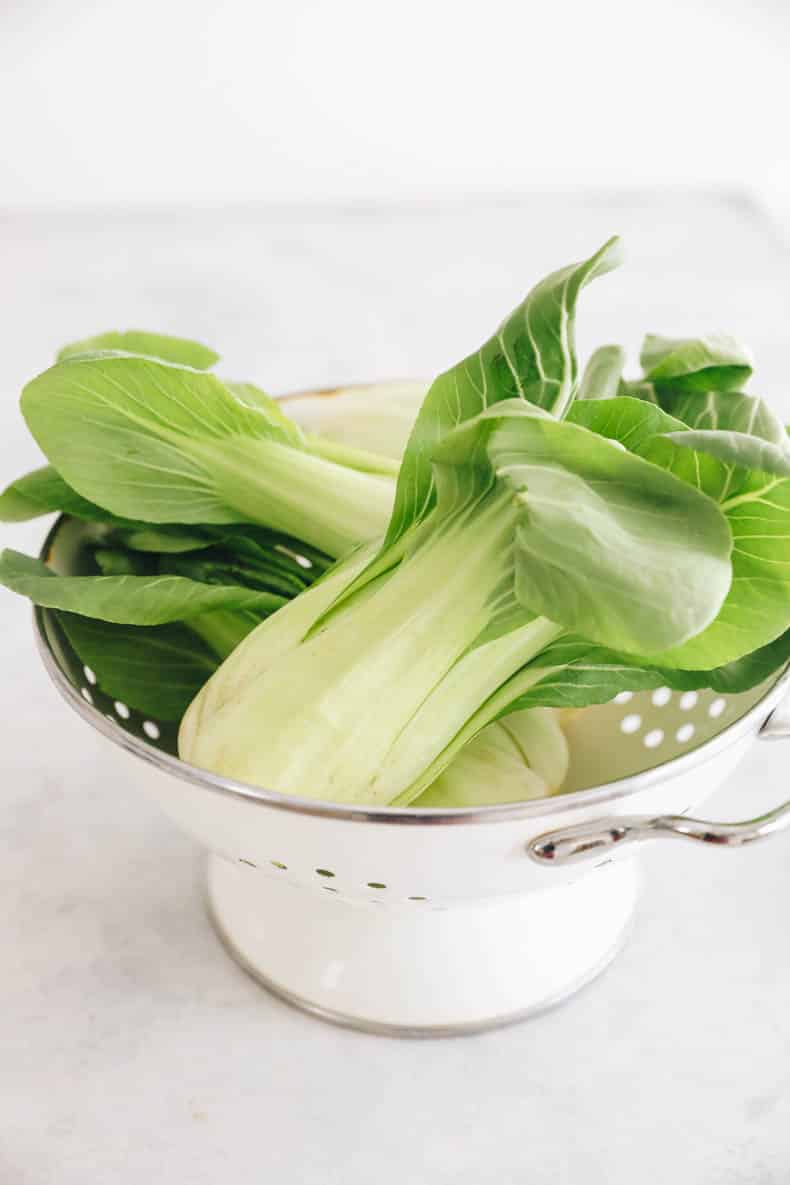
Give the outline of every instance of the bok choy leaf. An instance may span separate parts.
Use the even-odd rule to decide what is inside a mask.
[[[737,390],[748,380],[754,367],[750,350],[734,338],[724,334],[715,334],[705,337],[680,339],[649,335],[645,337],[640,356],[646,381],[653,383],[659,389],[665,386],[684,391]]]
[[[162,574],[149,576],[126,574],[87,576],[58,576],[41,562],[11,550],[5,550],[0,556],[0,584],[42,606],[62,610],[105,621],[137,625],[155,625],[190,619],[217,609],[249,610],[260,615],[271,613],[285,603],[285,598],[269,592],[232,585],[209,584],[177,575]]]
[[[27,521],[50,513],[64,513],[86,521],[105,522],[112,521],[114,516],[104,509],[84,499],[72,489],[51,466],[44,466],[12,482],[0,495],[0,521],[11,522]]]
[[[257,523],[300,538],[332,555],[341,554],[361,540],[377,536],[385,528],[393,497],[393,482],[313,456],[306,448],[301,433],[274,402],[261,397],[243,402],[214,375],[145,358],[118,354],[80,357],[58,363],[26,386],[21,405],[31,431],[59,474],[82,496],[120,517],[153,522],[191,524]]]
[[[200,370],[208,370],[219,361],[219,355],[209,348],[199,343],[186,339],[142,331],[133,330],[123,332],[111,331],[72,343],[62,348],[57,355],[58,362],[88,354],[103,352],[119,352],[144,356]]]
[[[60,611],[56,617],[80,661],[94,671],[102,691],[157,722],[178,722],[191,701],[232,647],[225,648],[219,653],[193,629],[177,622],[149,627],[116,624]]]
[[[501,400],[517,397],[527,401],[560,418],[574,397],[577,369],[574,336],[575,307],[580,290],[593,279],[617,267],[620,261],[620,242],[614,237],[589,259],[551,274],[537,285],[479,350],[437,377],[430,388],[412,430],[402,464],[395,504],[386,539],[387,545],[393,544],[414,524],[427,514],[436,499],[432,462],[433,448],[449,431]]]

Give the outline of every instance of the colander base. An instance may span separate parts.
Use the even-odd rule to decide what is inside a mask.
[[[443,1036],[475,1032],[529,1018],[567,999],[606,968],[625,942],[639,891],[638,867],[633,859],[619,860],[574,883],[502,900],[454,904],[421,912],[369,907],[292,885],[279,885],[219,857],[209,856],[208,910],[224,946],[239,964],[263,986],[292,1005],[344,1026],[392,1036]]]

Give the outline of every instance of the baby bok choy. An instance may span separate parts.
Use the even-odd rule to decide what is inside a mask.
[[[243,642],[202,690],[182,721],[179,752],[197,765],[281,791],[352,803],[421,804],[453,758],[491,723],[527,708],[601,703],[622,690],[657,686],[746,688],[787,658],[790,598],[785,553],[790,537],[790,505],[773,476],[751,466],[759,454],[744,442],[700,437],[719,430],[695,421],[687,400],[713,380],[731,397],[747,363],[730,342],[669,343],[673,361],[661,367],[653,349],[643,381],[624,384],[622,350],[609,348],[577,383],[572,314],[582,285],[617,262],[614,241],[588,260],[544,279],[480,350],[443,374],[431,385],[409,439],[385,541],[357,572],[337,566],[324,596],[321,583],[267,620]],[[765,418],[747,422],[739,411],[739,427],[750,440]]]
[[[440,771],[436,763],[473,714],[519,669],[568,632],[636,654],[680,644],[704,629],[715,617],[729,589],[731,539],[725,518],[714,502],[683,481],[584,428],[559,421],[526,402],[510,401],[492,407],[443,437],[432,452],[435,504],[410,530],[384,549],[301,637],[274,657],[284,620],[299,609],[301,597],[254,631],[224,664],[189,709],[181,726],[180,753],[194,764],[280,790],[340,801],[384,803],[413,801]]]
[[[213,374],[153,357],[116,351],[71,354],[27,384],[22,397],[22,410],[29,428],[53,467],[18,481],[3,497],[6,515],[18,517],[52,501],[52,484],[61,481],[83,500],[121,518],[171,524],[258,524],[299,539],[334,557],[343,554],[359,541],[378,537],[386,527],[392,504],[397,463],[350,447],[330,449],[320,440],[310,441],[274,401],[252,384],[225,383]]]

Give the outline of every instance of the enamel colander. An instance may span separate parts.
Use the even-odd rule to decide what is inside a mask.
[[[174,725],[143,717],[106,693],[92,671],[82,666],[50,611],[35,610],[35,629],[45,668],[69,705],[118,748],[119,760],[137,759],[141,787],[208,852],[208,899],[211,918],[229,951],[262,984],[295,1004],[329,1019],[374,1031],[430,1035],[474,1030],[524,1017],[568,996],[607,966],[626,934],[638,892],[638,857],[643,842],[675,836],[721,846],[741,845],[790,825],[790,803],[748,822],[718,824],[690,818],[757,739],[790,735],[790,723],[780,707],[790,688],[790,671],[748,693],[729,697],[706,692],[623,693],[607,705],[583,710],[566,722],[572,761],[564,794],[519,804],[450,810],[343,806],[294,797],[218,777],[178,760]],[[54,569],[66,575],[77,571],[85,526],[62,518],[51,533],[43,553]]]

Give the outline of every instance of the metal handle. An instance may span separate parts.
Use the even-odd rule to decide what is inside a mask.
[[[616,847],[653,838],[683,838],[726,847],[740,847],[790,827],[790,801],[765,814],[749,820],[730,823],[719,823],[689,818],[681,815],[670,815],[654,817],[612,818],[573,825],[538,836],[528,844],[528,855],[540,864],[565,865],[578,862]],[[766,720],[759,734],[762,739],[782,739],[790,736],[790,713],[778,710]]]

